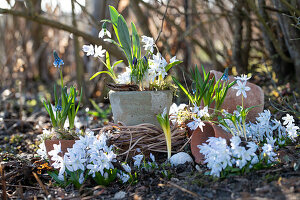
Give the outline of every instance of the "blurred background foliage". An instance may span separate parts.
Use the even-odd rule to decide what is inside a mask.
[[[250,73],[254,75],[252,81],[263,86],[267,82],[273,83],[264,86],[273,96],[278,97],[284,94],[277,85],[284,85],[284,91],[289,92],[300,87],[300,0],[294,0],[0,0],[0,102],[5,107],[12,106],[6,100],[13,96],[11,100],[19,102],[21,106],[30,108],[33,112],[36,105],[40,104],[40,99],[51,96],[53,82],[58,79],[58,74],[53,65],[52,51],[56,50],[65,63],[63,67],[65,82],[84,88],[85,104],[95,105],[100,102],[107,102],[107,91],[105,83],[110,81],[108,76],[99,76],[94,81],[89,81],[90,76],[104,67],[99,61],[91,57],[86,57],[81,50],[83,44],[94,44],[103,45],[105,49],[109,50],[115,60],[125,58],[120,50],[97,37],[101,27],[100,20],[109,18],[108,5],[114,5],[128,22],[133,21],[137,26],[140,35],[150,36],[155,39],[160,35],[157,45],[168,61],[174,55],[185,62],[173,69],[172,73],[177,76],[180,81],[189,83],[188,71],[196,65],[203,65],[207,70],[212,69],[222,71],[229,66],[231,74],[244,73]],[[94,100],[91,104],[90,98]]]

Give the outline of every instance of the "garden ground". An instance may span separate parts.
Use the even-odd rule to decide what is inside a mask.
[[[294,144],[285,147],[278,151],[280,162],[271,168],[250,172],[244,175],[232,175],[225,178],[218,179],[205,175],[208,171],[203,165],[197,170],[194,165],[188,164],[174,168],[164,168],[168,175],[167,177],[159,170],[142,171],[137,174],[139,174],[137,183],[133,184],[122,184],[116,181],[107,187],[95,186],[95,183],[88,181],[82,186],[80,190],[76,190],[71,186],[64,188],[59,188],[47,173],[48,165],[37,158],[36,152],[39,142],[38,135],[42,132],[42,128],[49,128],[50,124],[46,112],[38,110],[32,110],[29,105],[24,107],[25,112],[19,112],[21,106],[14,100],[10,101],[9,97],[3,105],[4,109],[0,132],[1,166],[1,181],[1,193],[6,189],[8,199],[44,199],[48,196],[51,199],[111,199],[115,198],[136,199],[300,199],[300,151],[299,138]],[[156,162],[163,163],[166,159],[166,155],[156,154]],[[97,120],[93,120],[89,128],[96,128],[100,126]],[[79,115],[86,119],[86,112]],[[265,107],[271,108],[267,101]],[[276,115],[283,115],[277,111]],[[22,113],[22,120],[20,120],[20,113]]]

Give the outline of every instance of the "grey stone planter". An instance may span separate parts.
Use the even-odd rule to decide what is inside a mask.
[[[109,91],[109,97],[112,109],[114,120],[115,123],[122,122],[127,126],[136,125],[144,123],[150,123],[159,126],[159,124],[157,120],[156,115],[163,112],[164,108],[167,107],[168,112],[172,102],[173,93],[170,89],[165,91]]]

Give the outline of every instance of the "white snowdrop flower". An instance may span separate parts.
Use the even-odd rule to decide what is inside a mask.
[[[238,80],[237,82],[237,86],[232,87],[232,88],[237,90],[236,96],[239,96],[241,93],[246,99],[247,97],[247,96],[246,92],[251,90],[251,88],[247,86],[246,85],[247,82],[246,81],[242,82]]]
[[[200,119],[193,117],[193,120],[195,120],[191,122],[186,125],[192,130],[196,130],[198,127],[202,130],[200,131],[203,131],[203,126],[205,126],[204,122]]]
[[[243,74],[241,76],[233,77],[237,80],[244,81],[248,81],[251,77],[252,76],[248,77],[247,75]]]
[[[88,45],[83,45],[82,49],[86,54],[87,56],[94,55],[94,48],[92,44]]]
[[[131,173],[131,169],[129,165],[124,163],[121,164],[123,168],[127,173]]]
[[[283,125],[286,125],[293,124],[295,120],[294,120],[293,116],[289,115],[290,114],[286,114],[286,116],[281,118],[284,120]]]
[[[143,35],[144,36],[140,36],[142,37],[142,41],[144,44],[143,46],[146,51],[147,51],[149,50],[152,54],[154,50],[154,44],[155,46],[154,39],[152,37],[148,37]]]
[[[175,56],[170,59],[170,63],[172,63],[178,61],[180,61],[176,59],[176,56]]]
[[[117,80],[116,78],[117,83],[122,84],[130,84],[131,82],[131,69],[128,67],[126,67],[126,71],[119,75],[118,74]]]
[[[98,45],[100,46],[95,45],[95,52],[94,57],[104,57],[105,55],[103,54],[107,51],[104,49],[103,50],[101,45]]]
[[[39,145],[39,149],[37,151],[38,155],[43,159],[47,159],[46,147],[44,141],[40,144]]]
[[[140,167],[141,163],[142,160],[144,156],[142,154],[138,154],[140,155],[137,155],[133,157],[132,157],[134,161],[134,166],[136,167]]]
[[[98,35],[99,38],[103,38],[106,34],[110,39],[111,37],[111,35],[110,30],[109,32],[106,28],[102,28]]]

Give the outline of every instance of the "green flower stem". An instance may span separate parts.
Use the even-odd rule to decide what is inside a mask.
[[[60,71],[61,85],[62,90],[64,86],[63,81],[63,75],[61,67],[59,70]]]

